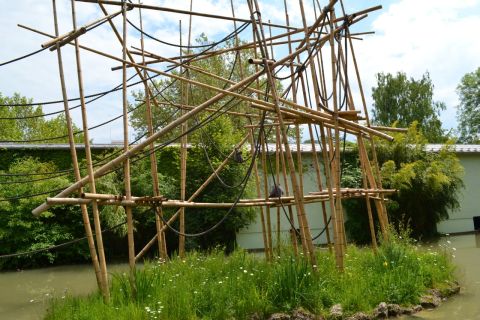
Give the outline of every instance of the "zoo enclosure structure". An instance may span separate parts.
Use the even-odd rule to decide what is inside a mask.
[[[259,207],[266,259],[273,259],[272,208],[277,208],[277,237],[279,237],[279,211],[283,209],[291,226],[292,246],[297,253],[297,231],[300,237],[301,249],[315,268],[317,264],[305,204],[319,202],[329,248],[334,250],[338,269],[342,270],[346,244],[342,199],[353,197],[365,198],[374,250],[376,243],[372,203],[375,207],[383,237],[387,236],[387,218],[384,197],[396,190],[383,190],[375,149],[375,138],[393,140],[385,131],[390,129],[371,125],[352,41],[367,33],[350,33],[350,27],[367,17],[368,13],[382,8],[378,6],[347,14],[342,0],[332,0],[321,9],[317,1],[313,1],[313,12],[306,12],[303,1],[298,2],[302,23],[300,27],[291,27],[286,0],[284,4],[285,24],[267,23],[257,0],[248,0],[241,5],[248,7],[250,18],[236,18],[233,2],[231,16],[204,13],[191,10],[182,10],[125,1],[71,0],[73,30],[63,35],[59,34],[56,4],[53,0],[54,35],[25,26],[19,26],[50,38],[42,47],[56,53],[71,153],[76,182],[32,211],[37,216],[54,205],[80,205],[97,282],[105,300],[109,299],[106,262],[98,208],[106,205],[123,206],[126,210],[130,273],[133,290],[135,263],[156,243],[160,257],[167,258],[165,232],[168,227],[179,235],[179,256],[185,256],[185,236],[199,236],[185,232],[185,208],[228,208],[227,214],[204,234],[221,224],[235,207]],[[124,142],[123,152],[108,162],[95,169],[92,163],[81,57],[83,50],[108,58],[121,64],[122,76],[123,123]],[[186,197],[188,137],[215,119],[225,116],[234,116],[244,120],[243,136],[224,160],[198,188],[196,192]],[[145,47],[144,36],[153,37],[144,30],[141,13],[145,11],[181,14],[189,17],[188,45],[183,45],[180,26],[179,56],[167,57]],[[249,164],[237,200],[227,203],[206,203],[194,201],[218,175],[231,159],[243,161],[240,151],[249,145]],[[61,48],[66,45],[74,46],[88,174],[81,176],[76,153]],[[167,199],[160,194],[156,150],[180,139],[180,199]],[[144,98],[141,102],[146,108],[147,136],[135,145],[128,144],[128,128],[127,72],[132,69],[144,84]],[[201,47],[196,53],[190,39],[193,18],[232,21],[233,31],[221,41]],[[348,134],[357,140],[363,188],[353,189],[342,188],[342,142]],[[132,207],[147,206],[155,211],[156,233],[141,251],[135,252]],[[301,135],[300,125],[306,128],[312,145],[317,190],[304,194],[301,152],[292,155],[293,144],[299,150]],[[153,196],[132,195],[130,183],[130,166],[132,159],[149,156],[152,180]],[[118,56],[81,44],[82,36],[107,23],[122,49]],[[118,195],[96,193],[96,180],[118,167],[123,167],[125,195]],[[213,57],[231,57],[235,57],[230,76],[225,77],[195,64]],[[180,85],[180,104],[166,99],[152,80],[157,76]],[[76,2],[87,2],[98,9],[99,18],[82,26],[77,26]],[[171,120],[157,128],[153,125],[152,107],[158,110],[166,107],[178,109]],[[275,139],[275,167],[272,174],[273,183],[269,186],[267,161],[268,139]],[[128,47],[127,30],[130,25],[141,34],[140,47]],[[197,88],[214,93],[191,105],[190,88]],[[241,198],[250,177],[255,180],[257,199]],[[161,211],[168,206],[178,208],[175,214],[166,220]],[[238,35],[246,30],[253,32],[247,42],[240,42]],[[140,27],[135,25],[127,18],[136,13],[140,18]],[[194,73],[203,74],[204,82],[190,76]],[[171,132],[180,132],[174,139],[165,139]],[[174,220],[179,220],[179,231],[172,227]],[[93,217],[95,236],[90,225],[90,213]],[[233,79],[233,70],[238,68],[239,78]],[[115,19],[121,20],[121,29],[114,24]],[[318,159],[316,149],[317,144],[322,148]],[[246,58],[251,67],[242,68]],[[333,224],[333,236],[329,231],[328,224]],[[288,128],[294,128],[293,140]],[[279,189],[280,181],[286,190]],[[306,19],[314,20],[309,26]],[[89,186],[88,194],[82,189]],[[296,213],[296,227],[293,206]]]

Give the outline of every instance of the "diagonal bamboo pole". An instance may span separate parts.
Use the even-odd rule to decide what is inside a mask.
[[[150,96],[150,90],[146,79],[148,79],[148,72],[145,70],[143,70],[144,74],[143,80],[145,95],[146,114],[148,135],[150,137],[153,133],[153,126],[151,105]],[[159,214],[155,214],[155,224],[157,232],[157,239],[159,252],[159,256],[163,259],[167,259],[167,253],[165,237],[165,233],[161,232],[160,231],[163,225],[163,221],[161,219],[159,215],[163,215],[163,210],[160,209]],[[152,142],[149,146],[150,153],[150,159],[151,171],[152,179],[153,191],[154,196],[160,196],[160,191],[158,177],[158,171],[156,154],[154,150],[154,145]],[[140,25],[142,31],[143,29],[143,25],[142,12],[139,8],[139,13]],[[142,32],[141,37],[141,43],[142,53],[144,46],[144,38]],[[145,57],[146,56],[142,55],[142,63],[145,64]]]

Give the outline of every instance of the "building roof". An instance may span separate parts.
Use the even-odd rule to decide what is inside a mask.
[[[27,144],[5,143],[0,143],[0,149],[13,150],[25,149],[36,150],[69,150],[69,144]],[[480,144],[456,144],[451,147],[457,153],[480,153]],[[123,148],[123,144],[115,144],[91,144],[91,149],[100,150]],[[426,144],[426,150],[430,152],[439,152],[444,145],[442,144]],[[300,151],[303,153],[311,153],[313,150],[311,143],[300,144]],[[276,144],[268,143],[268,151],[271,152],[275,150]],[[297,152],[296,144],[291,144],[290,148],[292,152]],[[320,144],[315,144],[315,149],[318,153],[322,150]],[[83,144],[76,144],[76,148],[81,150],[85,148]],[[177,146],[179,144],[173,144]]]

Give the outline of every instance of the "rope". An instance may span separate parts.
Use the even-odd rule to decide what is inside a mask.
[[[0,62],[0,67],[16,62],[24,59],[35,55],[47,49],[48,48],[42,48],[42,49],[34,51],[25,55],[21,56],[5,62],[1,63]]]

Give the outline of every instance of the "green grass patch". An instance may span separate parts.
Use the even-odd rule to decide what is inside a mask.
[[[347,315],[360,311],[369,312],[381,302],[409,305],[418,303],[421,295],[429,288],[443,289],[454,280],[453,275],[454,268],[449,258],[449,253],[444,250],[440,252],[423,249],[398,236],[394,236],[388,241],[383,243],[376,254],[369,249],[350,246],[347,250],[344,273],[336,271],[334,256],[323,250],[318,251],[318,272],[314,272],[307,260],[301,255],[296,257],[286,248],[272,263],[268,263],[261,257],[238,250],[226,257],[220,250],[206,254],[191,252],[184,260],[176,258],[167,263],[152,261],[136,272],[137,296],[132,295],[127,274],[115,274],[111,282],[111,303],[105,306],[99,293],[94,293],[87,297],[69,297],[51,302],[45,319],[249,319],[254,313],[263,318],[275,312],[287,312],[301,307],[313,313],[325,315],[333,304],[341,303]]]

